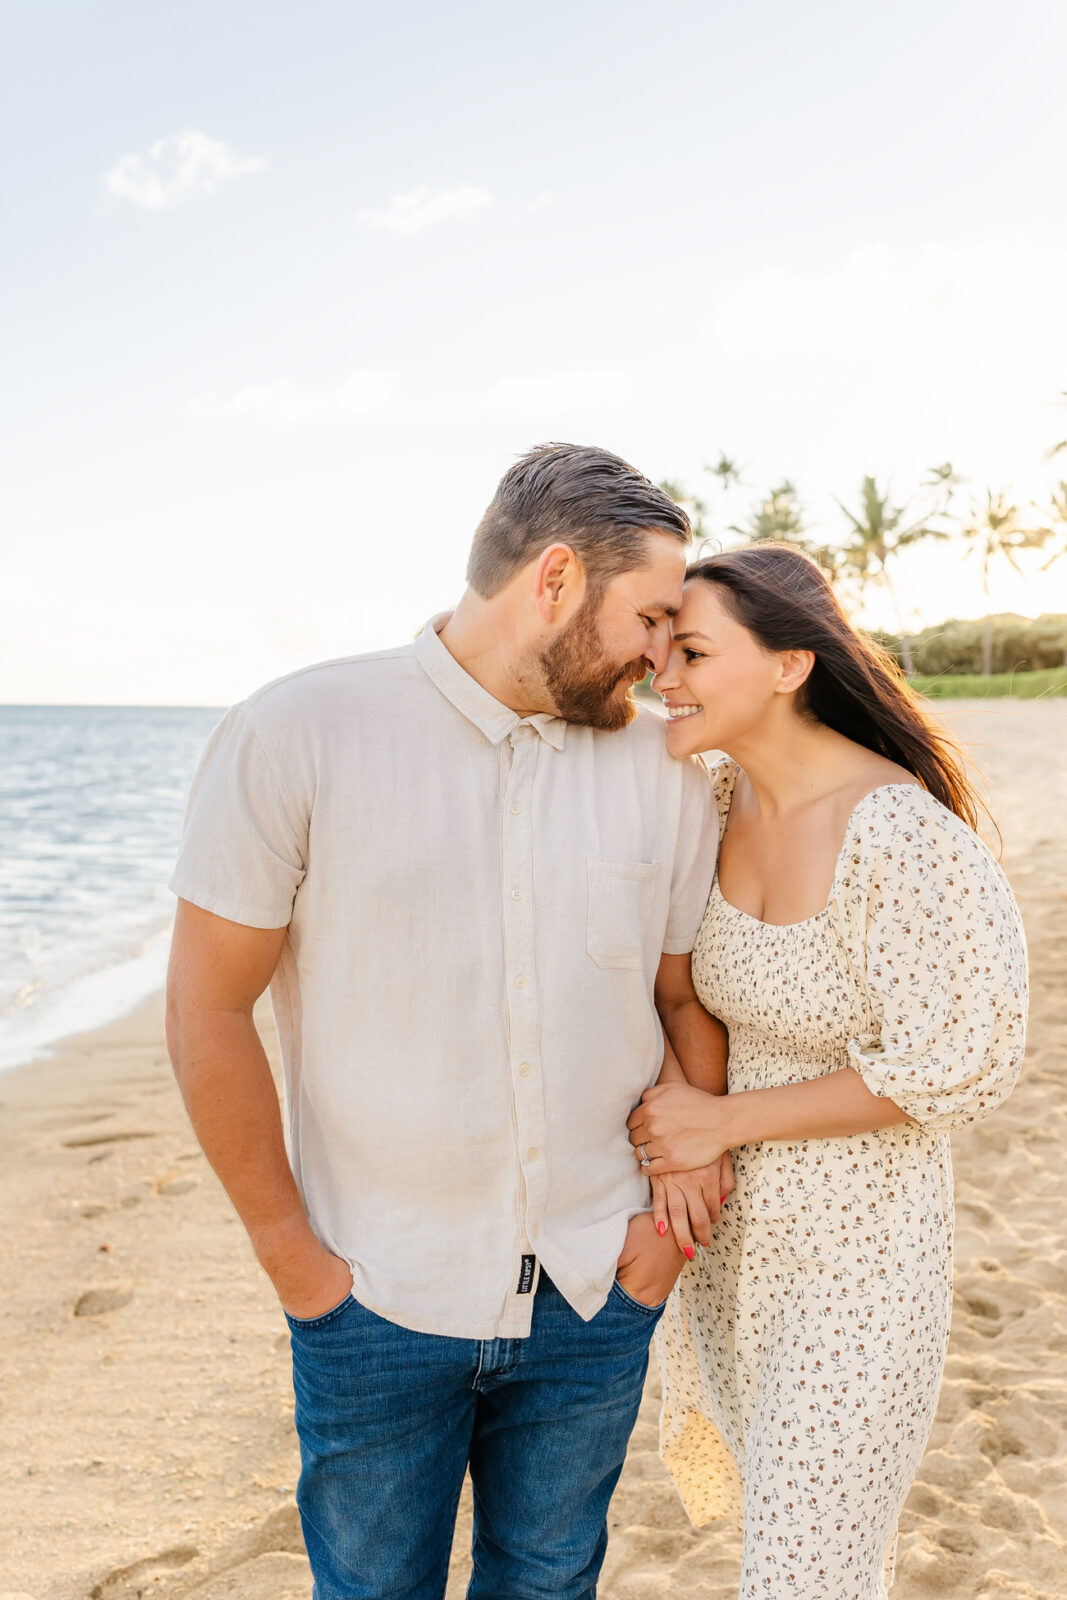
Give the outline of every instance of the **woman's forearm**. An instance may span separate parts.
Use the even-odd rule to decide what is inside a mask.
[[[765,1089],[742,1091],[728,1096],[724,1108],[730,1133],[728,1146],[766,1141],[799,1141],[805,1139],[857,1135],[910,1120],[895,1103],[870,1091],[856,1070],[850,1067],[812,1080]]]
[[[672,1081],[650,1088],[628,1120],[631,1143],[638,1149],[644,1145],[650,1158],[649,1175],[655,1177],[671,1171],[691,1171],[718,1162],[725,1151],[764,1141],[789,1141],[857,1135],[910,1120],[892,1101],[873,1095],[853,1067],[816,1079],[779,1087],[722,1094],[697,1089],[693,1084]]]

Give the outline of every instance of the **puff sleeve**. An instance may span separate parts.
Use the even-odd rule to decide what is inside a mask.
[[[837,896],[847,955],[867,991],[872,1031],[848,1042],[850,1062],[874,1094],[891,1099],[923,1130],[938,1131],[962,1126],[989,1113],[1008,1096],[1018,1076],[1024,1051],[1027,1001],[1026,949],[1020,914],[1006,877],[986,847],[966,824],[917,785],[895,785],[875,792],[860,809]]]

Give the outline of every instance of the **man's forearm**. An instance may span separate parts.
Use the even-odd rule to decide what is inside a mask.
[[[243,1012],[215,1012],[172,1020],[169,1032],[175,1074],[197,1138],[247,1230],[256,1253],[269,1273],[278,1252],[287,1253],[310,1233],[286,1153],[278,1098],[263,1046],[250,1016]]]
[[[685,1079],[692,1086],[716,1095],[726,1094],[727,1087],[728,1034],[723,1024],[709,1014],[694,996],[672,1004],[661,1005],[660,1014],[664,1029]],[[665,1082],[677,1074],[666,1072],[660,1081]]]

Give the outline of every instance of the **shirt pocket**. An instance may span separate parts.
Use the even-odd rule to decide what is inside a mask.
[[[600,968],[639,970],[643,965],[643,949],[645,931],[651,912],[660,863],[633,862],[602,857],[588,857],[588,900],[587,953]]]

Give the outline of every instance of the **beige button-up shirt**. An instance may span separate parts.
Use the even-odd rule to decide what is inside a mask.
[[[583,1319],[604,1304],[630,1215],[649,1207],[649,1189],[632,1156],[625,1119],[661,1067],[662,1036],[651,993],[660,954],[690,952],[708,898],[717,848],[716,812],[705,767],[668,758],[661,719],[645,711],[624,731],[605,733],[543,714],[521,719],[468,676],[436,636],[441,618],[409,646],[314,666],[267,686],[230,711],[211,737],[193,785],[173,891],[190,902],[236,923],[289,930],[270,992],[282,1048],[288,1154],[311,1225],[326,1246],[351,1265],[356,1299],[381,1316],[417,1331],[471,1338],[524,1337],[541,1264]]]

